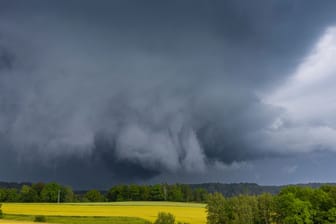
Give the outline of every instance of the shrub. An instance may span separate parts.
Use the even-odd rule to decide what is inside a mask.
[[[46,217],[42,215],[37,215],[39,216],[35,216],[34,222],[46,222]]]
[[[175,216],[172,214],[171,213],[159,212],[158,215],[157,219],[155,220],[154,224],[174,224],[175,222]]]

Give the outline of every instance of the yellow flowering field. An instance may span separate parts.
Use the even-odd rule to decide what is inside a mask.
[[[137,217],[152,221],[156,218],[158,212],[162,211],[171,213],[176,216],[176,220],[193,224],[202,224],[206,223],[205,204],[191,203],[163,202],[113,202],[111,203],[69,203],[61,204],[39,203],[3,203],[3,212],[6,214],[38,215],[55,216],[102,216],[106,217],[110,216],[133,217]]]

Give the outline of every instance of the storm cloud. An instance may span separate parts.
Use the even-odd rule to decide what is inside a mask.
[[[313,1],[256,1],[247,3],[243,1],[65,1],[0,1],[0,128],[0,179],[13,180],[54,180],[78,186],[97,186],[102,187],[121,182],[148,182],[249,181],[270,183],[268,169],[279,169],[290,175],[300,172],[301,166],[308,166],[308,153],[319,159],[319,153],[333,155],[335,147],[334,91],[333,87],[335,70],[333,63],[336,43],[335,18],[336,3],[332,0],[321,3]],[[316,176],[307,177],[304,181],[316,181]],[[283,176],[281,181],[285,183],[292,181]]]

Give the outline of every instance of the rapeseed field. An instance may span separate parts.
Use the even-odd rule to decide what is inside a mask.
[[[68,203],[62,204],[40,203],[7,203],[3,204],[3,212],[7,214],[34,215],[57,216],[72,216],[101,217],[107,217],[111,216],[120,217],[135,217],[142,218],[147,220],[154,221],[159,211],[169,212],[175,215],[177,221],[186,222],[192,224],[202,224],[206,223],[206,219],[205,204],[191,203],[165,202],[113,202],[111,203]]]

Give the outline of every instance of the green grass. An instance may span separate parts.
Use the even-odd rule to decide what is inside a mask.
[[[69,216],[46,216],[48,224],[49,223],[70,224],[124,224],[145,224],[148,222],[144,219],[133,217],[97,217]],[[35,217],[36,216],[28,215],[21,215],[5,214],[3,218],[8,220],[27,221],[33,221]]]

